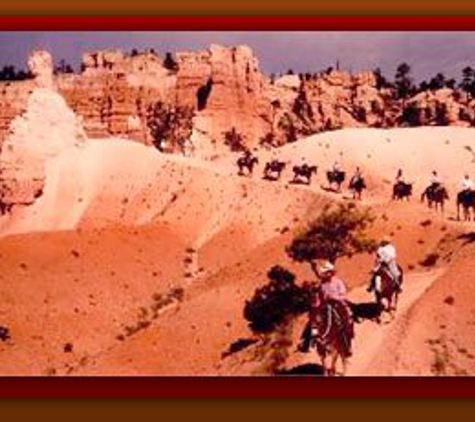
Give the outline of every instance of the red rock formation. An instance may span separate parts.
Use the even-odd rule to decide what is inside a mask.
[[[279,145],[316,132],[346,127],[389,127],[418,124],[440,124],[442,114],[447,114],[442,121],[451,125],[471,125],[475,119],[471,100],[464,97],[464,93],[450,90],[426,91],[403,101],[395,99],[393,88],[379,88],[374,72],[363,72],[355,74],[333,70],[307,75],[287,75],[272,82],[260,72],[257,59],[247,46],[227,48],[213,44],[208,50],[177,53],[173,58],[176,65],[170,67],[154,52],[126,55],[119,51],[101,51],[84,54],[82,62],[82,72],[78,74],[58,74],[53,78],[51,70],[42,76],[42,85],[55,85],[68,104],[83,120],[84,129],[89,137],[119,136],[148,144],[164,141],[152,139],[147,120],[148,111],[156,102],[161,102],[172,111],[177,108],[188,108],[194,110],[193,129],[190,141],[194,146],[189,151],[207,156],[229,150],[224,145],[225,134],[234,128],[242,137],[246,147],[255,147],[265,137],[270,145]],[[31,81],[0,83],[0,143],[4,138],[11,120],[25,109],[26,101],[33,85]],[[41,68],[51,62],[50,55],[39,52],[31,60],[33,69]]]

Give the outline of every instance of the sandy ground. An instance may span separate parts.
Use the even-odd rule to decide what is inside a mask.
[[[296,229],[317,216],[326,202],[346,200],[347,192],[340,196],[325,190],[324,172],[338,156],[347,171],[360,164],[370,184],[361,206],[370,205],[377,217],[372,235],[392,234],[408,278],[395,321],[379,326],[369,320],[358,325],[355,354],[349,369],[349,375],[422,374],[474,374],[475,370],[473,265],[473,247],[453,238],[474,229],[473,223],[456,223],[453,198],[444,214],[438,214],[418,202],[431,170],[437,167],[453,195],[464,172],[473,169],[473,157],[469,149],[475,130],[458,128],[422,128],[389,130],[352,129],[316,135],[271,152],[259,152],[259,165],[253,177],[238,177],[234,157],[209,162],[163,155],[148,147],[123,140],[86,141],[81,147],[69,147],[48,162],[45,194],[31,207],[13,209],[13,216],[0,218],[0,325],[10,328],[12,340],[0,343],[0,374],[142,375],[254,375],[261,363],[250,347],[224,359],[222,355],[235,341],[252,337],[242,314],[244,303],[257,287],[266,283],[266,271],[277,263],[291,268],[301,282],[313,276],[306,266],[290,262],[284,251]],[[369,300],[363,289],[373,259],[365,254],[339,263],[340,276],[349,284],[353,300]],[[415,184],[415,197],[408,203],[390,202],[391,183],[400,166]],[[290,184],[291,166],[303,161],[319,165],[319,172],[310,187]],[[263,165],[272,155],[291,163],[278,183],[261,180]],[[445,254],[450,256],[428,271],[419,264],[427,254],[440,249],[447,238]],[[289,365],[317,357],[292,354]],[[190,248],[197,253],[190,259]]]

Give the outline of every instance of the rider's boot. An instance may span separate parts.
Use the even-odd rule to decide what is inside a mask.
[[[310,348],[312,334],[311,333],[311,329],[310,324],[307,324],[304,329],[301,336],[301,340],[297,347],[297,350],[302,353],[308,353]]]

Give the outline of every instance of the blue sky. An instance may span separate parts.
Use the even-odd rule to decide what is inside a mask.
[[[393,76],[398,64],[405,60],[410,64],[416,79],[427,78],[440,71],[449,76],[459,76],[463,67],[470,65],[475,68],[475,32],[334,32],[275,32],[238,32],[234,31],[218,32],[169,32],[0,32],[0,66],[7,64],[14,64],[18,67],[26,67],[27,52],[37,48],[44,48],[51,51],[56,61],[62,58],[77,67],[84,51],[107,48],[120,48],[126,50],[152,48],[163,55],[167,51],[195,50],[205,48],[212,43],[227,45],[247,44],[254,50],[259,60],[261,69],[268,74],[284,72],[291,67],[295,72],[317,71],[335,64],[338,59],[341,68],[352,71],[381,68],[386,75]]]

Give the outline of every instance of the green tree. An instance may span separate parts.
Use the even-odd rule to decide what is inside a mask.
[[[175,107],[161,102],[157,102],[149,106],[147,110],[147,126],[149,130],[156,148],[163,152],[184,152],[185,145],[192,133],[192,121],[194,114],[193,108],[179,106]]]
[[[411,77],[411,70],[410,66],[406,63],[401,63],[397,68],[395,78],[396,98],[404,100],[410,96],[414,92],[414,88],[413,81]]]
[[[62,58],[56,66],[55,65],[54,72],[56,74],[69,74],[74,73],[73,67],[63,59]]]
[[[475,97],[475,70],[470,67],[471,66],[466,66],[462,71],[462,80],[459,85],[459,87],[464,91],[471,95],[469,96]]]
[[[315,272],[315,260],[327,260],[334,263],[340,258],[346,256],[350,257],[357,253],[372,252],[376,246],[376,242],[367,236],[367,230],[375,220],[370,210],[357,207],[354,203],[333,205],[327,205],[318,217],[305,228],[301,233],[297,235],[287,249],[289,256],[296,261],[309,263]]]
[[[374,75],[376,80],[376,87],[378,90],[383,88],[387,88],[391,86],[391,85],[384,75],[383,75],[381,70],[380,68],[376,68],[373,72]]]
[[[441,73],[437,73],[429,82],[427,87],[431,90],[438,90],[446,87],[447,82],[445,76]]]

